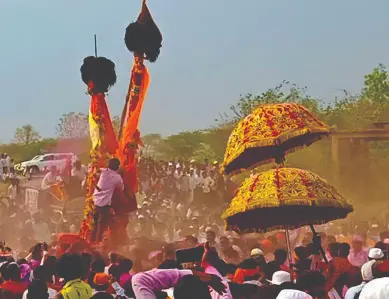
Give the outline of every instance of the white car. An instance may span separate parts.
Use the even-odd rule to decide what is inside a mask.
[[[57,170],[62,171],[66,166],[66,165],[70,159],[72,165],[77,160],[77,156],[72,153],[47,153],[49,154],[40,155],[36,156],[31,160],[20,163],[21,168],[29,170],[31,169],[35,173],[42,172],[46,170],[50,170],[51,166],[56,166]]]

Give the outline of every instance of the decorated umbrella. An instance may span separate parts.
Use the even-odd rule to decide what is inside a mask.
[[[245,180],[240,187],[229,205],[222,215],[227,230],[233,230],[240,233],[259,232],[266,232],[278,229],[295,229],[306,225],[310,225],[314,232],[313,224],[323,224],[333,220],[345,218],[353,209],[352,205],[344,198],[343,198],[335,188],[327,183],[323,178],[309,171],[293,168],[277,168],[266,172],[262,172],[255,176]],[[289,241],[288,234],[287,235],[287,241]]]
[[[301,105],[292,103],[281,103],[279,104],[269,104],[261,105],[249,115],[239,122],[230,135],[226,149],[223,165],[223,171],[226,175],[237,173],[242,170],[251,168],[264,163],[270,162],[275,160],[278,164],[282,162],[286,154],[304,146],[308,146],[314,142],[329,134],[329,130],[324,123],[314,116],[311,112]]]

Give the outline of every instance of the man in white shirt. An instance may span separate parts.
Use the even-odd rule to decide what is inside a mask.
[[[44,190],[49,190],[52,186],[57,184],[58,182],[57,178],[58,174],[57,169],[55,166],[53,166],[49,169],[51,170],[46,174],[42,180],[41,184],[41,188]]]
[[[103,169],[93,195],[94,205],[95,203],[95,228],[92,240],[99,242],[102,241],[104,231],[108,228],[109,224],[109,219],[112,200],[112,197],[115,190],[116,189],[124,190],[124,185],[122,177],[118,173],[120,166],[120,161],[115,158],[109,161],[109,165],[107,169]]]

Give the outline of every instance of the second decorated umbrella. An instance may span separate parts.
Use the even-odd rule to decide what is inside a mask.
[[[316,174],[309,171],[295,168],[277,168],[266,172],[262,172],[255,176],[245,180],[240,187],[229,205],[222,215],[227,230],[232,230],[240,233],[259,232],[266,232],[278,229],[286,229],[288,246],[289,248],[289,243],[288,230],[298,228],[309,224],[316,235],[313,225],[326,223],[333,220],[346,218],[347,214],[353,211],[352,205],[332,186],[325,180]],[[322,247],[320,250],[323,253]]]
[[[332,186],[325,180],[316,174],[309,171],[295,168],[276,168],[259,174],[244,181],[240,187],[229,205],[222,215],[227,229],[236,231],[241,233],[254,232],[265,232],[277,229],[293,229],[308,225],[323,224],[333,220],[345,218],[347,214],[353,211],[352,205]]]
[[[329,134],[329,130],[326,125],[315,116],[307,109],[301,105],[292,103],[280,103],[278,104],[269,104],[261,105],[257,108],[249,115],[239,122],[230,135],[226,149],[223,165],[223,172],[228,175],[274,160],[280,164],[286,154],[304,146],[308,146],[314,142]]]

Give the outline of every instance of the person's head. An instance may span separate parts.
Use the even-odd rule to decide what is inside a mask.
[[[119,171],[120,167],[120,163],[119,159],[115,158],[113,158],[109,160],[109,163],[108,168],[111,170],[115,171]]]
[[[273,250],[273,244],[270,240],[266,239],[265,239],[261,241],[260,246],[265,255],[272,252]]]
[[[31,284],[29,285],[27,295],[27,299],[48,299],[49,297],[47,284],[43,281],[41,280],[33,280]]]
[[[121,273],[129,273],[131,270],[133,266],[133,264],[132,260],[128,259],[124,259],[119,262],[119,266],[121,271]]]
[[[296,247],[294,251],[296,256],[299,260],[304,260],[308,257],[307,255],[307,251],[306,247],[300,246],[298,247]]]
[[[82,261],[80,256],[75,254],[63,254],[65,255],[61,256],[57,262],[56,269],[57,267],[57,272],[59,277],[64,279],[67,282],[71,280],[77,279],[81,278],[82,274]]]
[[[55,256],[48,256],[45,261],[44,260],[43,267],[45,268],[45,272],[51,277],[52,280],[52,276],[56,274],[56,264],[57,260]]]
[[[276,271],[272,276],[272,280],[269,280],[267,281],[273,285],[281,285],[288,282],[291,282],[291,277],[290,273],[289,273],[285,271]]]
[[[214,243],[216,239],[216,234],[213,230],[209,229],[207,229],[206,232],[206,238],[207,242]]]
[[[15,263],[10,263],[7,267],[6,271],[7,271],[8,276],[8,280],[13,281],[21,281],[21,271],[19,265],[18,265]]]
[[[43,266],[38,266],[33,272],[33,276],[35,280],[41,280],[46,282],[46,276],[45,267]]]
[[[89,299],[111,299],[113,298],[111,294],[106,292],[100,292],[95,294]]]
[[[385,255],[382,249],[378,248],[370,248],[368,254],[368,255],[369,260],[373,260],[377,261],[386,259],[385,258]]]
[[[94,285],[94,288],[98,291],[105,291],[108,289],[110,280],[110,276],[104,273],[97,273],[94,277],[93,281]]]
[[[91,263],[90,268],[91,272],[96,273],[104,273],[105,269],[105,265],[106,267],[104,260],[101,258],[97,258]]]
[[[212,298],[210,294],[208,286],[203,282],[196,276],[192,275],[187,275],[182,277],[175,287],[174,290],[174,298],[177,299],[210,299]]]
[[[333,257],[338,257],[339,255],[339,250],[340,244],[336,242],[334,243],[330,243],[328,246],[328,250],[331,256],[331,257],[335,258]]]
[[[74,163],[74,166],[76,170],[80,170],[82,166],[81,162],[78,160]]]
[[[279,265],[283,265],[286,262],[287,258],[287,251],[283,249],[278,249],[274,251],[275,260]]]
[[[325,288],[326,280],[322,273],[315,271],[311,271],[313,272],[302,272],[297,278],[297,285],[299,289],[307,293],[313,297],[316,298],[325,298],[326,293],[327,293]]]
[[[339,246],[339,257],[345,258],[349,258],[348,257],[350,253],[350,245],[347,243],[341,243]]]
[[[120,258],[118,253],[114,251],[112,251],[108,254],[108,258],[111,264],[113,264],[118,263],[118,262]]]
[[[357,235],[353,237],[351,246],[354,252],[359,252],[363,249],[364,241],[362,237],[358,235]]]
[[[189,235],[185,237],[185,242],[187,247],[189,248],[194,247],[198,245],[198,239],[195,237],[191,235]]]
[[[92,257],[91,255],[87,253],[83,253],[84,254],[81,254],[82,272],[83,277],[87,277],[88,274],[91,267],[92,261]]]

